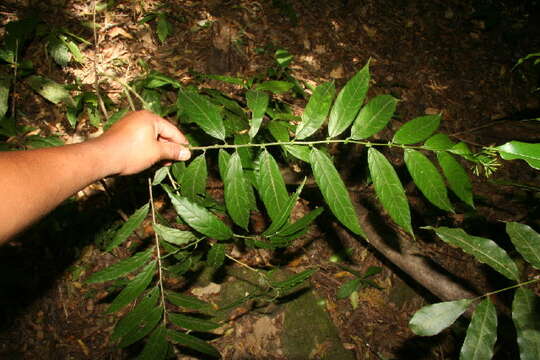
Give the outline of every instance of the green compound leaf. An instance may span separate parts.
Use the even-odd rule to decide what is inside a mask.
[[[233,234],[230,228],[226,226],[223,222],[205,208],[198,204],[191,201],[184,197],[180,197],[172,193],[168,187],[164,187],[164,188],[168,194],[175,209],[178,214],[186,223],[197,231],[211,238],[219,240],[226,240],[231,238]]]
[[[273,222],[281,216],[289,200],[289,196],[282,176],[278,164],[269,152],[265,150],[259,155],[259,172],[257,178],[257,189],[264,204],[270,218]]]
[[[44,77],[36,75],[28,77],[27,82],[32,89],[49,101],[55,104],[62,102],[71,107],[77,107],[74,101],[66,87],[62,85]]]
[[[196,337],[176,331],[172,330],[167,330],[168,339],[171,341],[199,352],[219,359],[220,355],[219,352],[211,345]]]
[[[224,179],[224,195],[226,207],[231,218],[237,225],[247,230],[249,219],[251,206],[251,202],[246,191],[247,183],[242,166],[241,160],[238,152],[235,152],[230,158],[228,162],[228,167]]]
[[[317,131],[323,124],[328,114],[334,98],[336,90],[333,82],[328,82],[320,85],[315,89],[306,106],[302,115],[302,120],[296,130],[296,138],[300,140],[308,137]]]
[[[370,78],[369,67],[369,60],[368,63],[352,78],[348,81],[344,88],[340,91],[332,108],[329,119],[328,128],[329,137],[333,138],[341,134],[344,130],[348,128],[355,118],[365,98],[369,85]]]
[[[120,261],[98,272],[93,274],[86,279],[85,283],[95,283],[108,281],[116,279],[133,271],[137,269],[146,263],[151,257],[153,252],[153,248],[135,254],[130,257]]]
[[[356,212],[344,183],[330,158],[326,154],[314,147],[311,152],[311,156],[310,161],[312,169],[316,182],[320,189],[326,202],[329,206],[332,212],[341,223],[354,233],[366,237],[360,226]]]
[[[167,38],[172,30],[172,26],[168,21],[165,15],[166,14],[160,13],[157,18],[157,27],[156,31],[159,39],[163,44]]]
[[[540,359],[540,300],[531,290],[521,287],[516,291],[512,305],[512,317],[517,333],[517,340],[519,347],[521,360],[535,360]]]
[[[462,300],[443,302],[426,306],[417,311],[409,322],[410,329],[417,335],[422,336],[432,336],[437,334],[454,323],[457,318],[466,311],[469,306],[473,301],[472,299],[460,299]]]
[[[441,117],[440,115],[428,115],[424,116],[418,117],[404,124],[396,133],[393,138],[392,142],[399,144],[413,144],[418,143],[428,138],[436,131],[439,126]]]
[[[56,36],[53,36],[49,38],[48,50],[51,56],[57,64],[63,67],[69,65],[67,64],[71,61],[72,55],[67,46],[63,41]]]
[[[439,208],[446,211],[453,212],[452,206],[448,197],[446,186],[442,177],[439,173],[437,169],[429,159],[419,151],[411,149],[405,149],[404,160],[407,168],[416,185],[428,200],[433,204]]]
[[[153,261],[146,265],[143,269],[119,294],[113,301],[109,307],[106,312],[111,313],[119,310],[133,301],[147,288],[153,278],[156,267],[156,261]]]
[[[437,155],[438,161],[442,169],[450,189],[465,203],[474,208],[474,202],[472,190],[472,185],[468,175],[464,168],[461,165],[452,155],[446,152],[438,152]]]
[[[476,308],[472,317],[460,354],[460,360],[490,360],[493,356],[493,347],[497,338],[497,314],[494,306],[489,299],[485,298]]]
[[[141,300],[134,309],[121,319],[119,321],[115,327],[110,339],[114,341],[123,337],[132,332],[137,328],[144,324],[147,320],[148,316],[157,303],[159,296],[159,287],[155,287],[143,296]]]
[[[106,249],[106,251],[110,251],[115,248],[121,244],[133,233],[135,229],[139,227],[148,214],[149,210],[149,204],[147,203],[134,212],[116,233],[113,239],[109,244]]]
[[[9,104],[9,94],[11,83],[9,79],[8,78],[0,77],[0,121],[5,116],[8,110]]]
[[[524,160],[532,167],[537,170],[540,170],[540,143],[528,143],[516,141],[512,141],[495,148],[499,153],[503,159],[507,160],[511,160],[518,159]]]
[[[296,158],[302,161],[309,163],[310,159],[310,149],[308,146],[298,145],[283,145],[283,148],[289,153]]]
[[[255,88],[259,91],[270,91],[270,92],[278,94],[285,93],[291,90],[294,86],[294,84],[289,82],[284,81],[270,80],[271,81],[266,81],[256,85]]]
[[[425,148],[429,150],[440,151],[451,149],[455,144],[446,134],[438,133],[425,140],[424,147]]]
[[[361,285],[362,279],[360,278],[355,278],[353,279],[348,281],[341,285],[337,292],[336,297],[339,299],[344,299],[350,296],[353,292],[357,291],[360,285]]]
[[[198,331],[207,332],[220,327],[220,324],[214,322],[191,316],[181,314],[173,313],[169,313],[168,316],[171,322],[180,327],[190,330]]]
[[[153,332],[150,336],[142,352],[137,359],[142,360],[162,360],[166,359],[169,348],[169,345],[165,336],[167,330],[162,326],[158,326]]]
[[[398,100],[389,95],[380,95],[369,101],[360,111],[353,124],[351,131],[351,138],[357,140],[368,138],[380,131],[386,126],[394,114]]]
[[[536,269],[540,269],[540,235],[527,225],[514,222],[508,222],[506,225],[506,230],[512,242],[518,251],[523,257],[527,261]]]
[[[306,178],[304,178],[303,182],[299,185],[295,193],[289,198],[287,203],[285,207],[281,213],[276,219],[272,221],[271,225],[264,231],[263,236],[269,236],[274,234],[285,224],[286,224],[290,216],[295,205],[299,198],[301,192],[306,182]]]
[[[166,299],[171,303],[178,306],[188,309],[195,310],[205,310],[211,308],[210,304],[199,299],[193,296],[190,296],[177,293],[171,291],[167,291],[166,295]]]
[[[308,269],[292,276],[287,279],[283,281],[278,282],[274,282],[270,285],[274,288],[285,290],[291,289],[296,287],[301,284],[306,280],[310,278],[318,269]]]
[[[382,205],[394,222],[412,235],[413,234],[409,204],[403,187],[394,168],[386,158],[375,148],[371,147],[368,151],[368,164],[376,193]]]
[[[158,235],[162,239],[167,242],[176,245],[184,245],[193,241],[197,239],[197,238],[193,233],[189,231],[185,231],[169,227],[156,223],[153,226],[154,230]]]
[[[224,263],[225,257],[225,245],[223,244],[214,244],[208,252],[207,257],[207,262],[209,266],[216,268],[220,267]]]
[[[261,124],[269,102],[269,97],[267,93],[260,91],[250,90],[246,92],[246,98],[248,107],[251,111],[252,115],[250,122],[250,126],[249,135],[251,139],[257,134]]]
[[[424,229],[430,229],[435,231],[439,238],[451,245],[459,247],[465,252],[474,256],[477,260],[490,266],[510,280],[519,281],[519,271],[514,261],[509,256],[505,250],[500,247],[493,241],[489,239],[480,237],[472,236],[468,234],[463,230],[458,228],[454,229],[445,227],[434,228],[429,226]]]
[[[120,347],[126,347],[138,341],[148,335],[155,328],[162,318],[163,310],[162,306],[156,306],[144,314],[144,317],[133,330],[124,336],[118,345]]]
[[[178,105],[190,119],[198,125],[204,131],[211,136],[224,141],[226,135],[225,128],[220,110],[217,106],[213,104],[205,97],[194,92],[186,91],[180,89],[177,100]]]
[[[203,195],[206,193],[207,177],[207,165],[206,163],[205,152],[194,159],[187,167],[183,173],[182,178],[181,187],[181,191],[183,195],[191,200],[195,200],[199,199],[199,195]]]

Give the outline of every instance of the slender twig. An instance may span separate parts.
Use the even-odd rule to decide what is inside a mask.
[[[135,89],[128,84],[114,76],[105,73],[101,73],[100,75],[111,79],[117,82],[123,87],[131,92],[136,98],[140,100],[143,105],[143,106],[147,107],[148,105],[146,101],[142,96],[135,91]]]
[[[13,87],[12,106],[11,113],[12,117],[16,120],[16,102],[17,96],[16,91],[17,81],[18,61],[18,57],[19,41],[17,38],[16,41],[15,51],[14,58],[14,72]]]
[[[493,295],[516,288],[521,287],[540,281],[540,278],[536,278],[520,283],[501,289],[489,292],[477,297],[471,300],[479,300],[479,299]]]
[[[95,81],[94,85],[96,96],[98,100],[98,103],[103,114],[106,120],[109,118],[103,99],[101,96],[99,88],[99,77],[97,63],[98,63],[99,49],[99,38],[97,34],[96,13],[96,6],[97,0],[94,0],[93,5],[93,25],[94,47],[94,63],[93,61]]]
[[[160,289],[161,295],[161,305],[165,310],[165,296],[163,282],[163,278],[161,256],[159,238],[158,234],[154,230],[154,235],[156,246],[156,251],[158,266],[158,281]],[[148,178],[149,193],[151,208],[152,220],[152,224],[156,224],[156,220],[154,202],[153,197],[152,184],[152,180]],[[164,311],[163,320],[163,325],[166,326],[166,311]]]

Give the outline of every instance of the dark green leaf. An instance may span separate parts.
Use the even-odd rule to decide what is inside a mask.
[[[197,317],[189,316],[181,314],[173,313],[169,313],[169,318],[171,322],[180,327],[190,330],[198,331],[207,332],[220,327],[220,324],[210,321],[202,319]]]
[[[342,133],[352,123],[364,101],[369,85],[370,78],[369,69],[369,61],[354,77],[349,80],[345,86],[339,93],[331,110],[328,127],[328,131],[330,138],[335,137]]]
[[[137,359],[140,360],[163,360],[167,358],[167,354],[169,349],[169,345],[165,337],[166,333],[166,329],[162,326],[158,326],[153,332],[150,336],[141,354]]]
[[[306,280],[310,278],[318,269],[309,269],[294,275],[283,281],[277,282],[272,282],[272,287],[277,288],[283,290],[291,289],[301,284]]]
[[[524,160],[532,167],[537,170],[540,170],[540,143],[528,143],[517,141],[512,141],[495,148],[499,153],[503,159],[507,160],[511,160],[518,159]]]
[[[408,170],[416,185],[428,200],[437,207],[443,210],[453,212],[453,208],[448,198],[446,186],[442,177],[439,173],[437,169],[429,159],[419,151],[411,149],[406,149],[405,152],[404,159]]]
[[[146,203],[132,214],[128,219],[116,233],[111,243],[107,245],[106,251],[110,251],[118,246],[124,242],[133,232],[137,228],[141,225],[143,221],[146,217],[149,211],[149,205],[150,204]]]
[[[63,141],[60,137],[54,135],[48,137],[44,137],[37,135],[32,135],[25,138],[25,143],[26,147],[34,149],[50,147],[65,145]]]
[[[450,188],[463,202],[474,208],[474,203],[472,190],[472,186],[468,174],[458,161],[450,154],[446,152],[437,153],[438,160]]]
[[[155,172],[153,182],[152,180],[152,185],[154,186],[160,184],[167,176],[168,173],[169,175],[169,166],[163,166]]]
[[[172,244],[179,245],[184,245],[188,243],[197,239],[193,233],[189,231],[184,231],[177,229],[169,227],[156,223],[152,225],[156,233],[164,240]]]
[[[394,114],[397,102],[398,100],[389,95],[380,95],[369,101],[360,111],[353,124],[351,131],[351,138],[356,140],[368,138],[382,130],[388,123]]]
[[[336,297],[339,299],[344,299],[350,296],[353,292],[357,291],[362,281],[363,280],[359,278],[355,278],[353,279],[348,281],[339,287]]]
[[[146,265],[143,269],[120,293],[113,301],[109,307],[106,312],[111,313],[119,310],[133,301],[147,288],[153,278],[156,267],[156,261],[153,261]]]
[[[123,337],[118,346],[122,348],[130,345],[145,337],[147,335],[155,328],[162,318],[163,310],[162,306],[157,306],[146,312],[143,319],[139,322],[135,328]]]
[[[203,153],[191,161],[183,173],[182,177],[181,188],[182,195],[190,199],[191,200],[195,200],[199,199],[199,195],[203,195],[206,193],[207,177],[207,166],[206,162],[205,153]]]
[[[473,300],[471,299],[460,299],[462,300],[443,302],[430,305],[424,307],[415,313],[409,323],[410,328],[416,335],[423,336],[432,336],[437,334],[449,326],[453,324],[458,317],[465,312]]]
[[[8,78],[0,77],[0,121],[5,116],[8,110],[9,105],[9,94],[11,83],[9,79]]]
[[[370,266],[363,275],[362,278],[365,279],[369,277],[371,277],[382,272],[382,267]]]
[[[180,88],[181,86],[180,82],[166,75],[156,71],[153,71],[148,75],[144,86],[151,89],[162,87],[166,85],[170,85],[174,88]]]
[[[185,162],[181,161],[183,162],[175,162],[171,167],[171,171],[176,182],[180,184],[182,184],[183,180],[183,176],[185,172],[186,168]]]
[[[317,131],[323,124],[328,114],[334,98],[336,90],[333,82],[328,82],[320,85],[315,89],[306,106],[302,115],[302,120],[296,130],[296,138],[300,140],[308,137]]]
[[[411,234],[413,234],[409,205],[402,185],[394,169],[388,160],[378,151],[372,147],[368,151],[368,162],[370,173],[372,178],[376,193],[382,205],[392,219],[401,227]]]
[[[170,341],[184,346],[204,354],[217,358],[221,357],[220,356],[219,352],[211,345],[196,337],[176,331],[172,330],[168,330],[167,334]]]
[[[27,81],[30,87],[39,94],[49,101],[55,104],[62,102],[69,106],[76,107],[75,103],[73,99],[68,91],[64,86],[51,80],[37,75],[33,75],[28,78]]]
[[[268,125],[268,129],[273,137],[278,141],[283,142],[287,142],[290,140],[289,135],[289,128],[287,123],[282,121],[271,121]]]
[[[512,305],[512,317],[517,333],[517,341],[520,348],[520,360],[535,360],[540,359],[540,302],[538,297],[530,290],[521,286],[516,291]]]
[[[48,50],[51,56],[58,65],[63,66],[67,66],[70,61],[72,56],[70,51],[66,44],[56,36],[53,36],[49,38]]]
[[[451,245],[459,247],[465,252],[474,256],[480,262],[487,264],[500,273],[511,280],[519,281],[519,271],[514,261],[509,256],[505,250],[500,247],[493,241],[489,239],[469,235],[464,230],[457,228],[454,229],[445,227],[426,227],[424,228],[434,230],[439,237],[445,242]]]
[[[169,291],[166,295],[167,300],[173,304],[187,309],[198,310],[203,310],[208,309],[211,307],[208,303],[201,300],[193,296],[189,296]]]
[[[241,227],[246,230],[249,222],[251,203],[246,188],[248,184],[244,174],[239,154],[236,151],[230,158],[224,180],[224,196],[228,212],[234,222]]]
[[[231,156],[226,150],[222,149],[219,150],[218,159],[218,165],[220,176],[220,178],[224,181],[227,171],[229,161]]]
[[[508,222],[506,225],[506,230],[512,242],[518,251],[523,257],[527,261],[536,269],[540,269],[540,235],[527,225],[514,222]]]
[[[216,268],[220,267],[224,263],[225,257],[225,245],[223,244],[215,243],[208,252],[207,257],[207,262],[209,266]]]
[[[467,330],[467,334],[460,352],[460,360],[490,360],[493,356],[493,349],[497,336],[497,315],[495,307],[487,297],[476,308],[472,317],[471,322]]]
[[[85,280],[86,283],[94,283],[103,282],[116,279],[137,269],[147,262],[151,258],[153,251],[152,247],[150,249],[140,252],[129,257],[98,272],[93,274]]]
[[[201,129],[210,135],[221,140],[225,140],[225,129],[222,116],[219,108],[211,103],[208,99],[194,92],[185,91],[181,89],[178,95],[177,102],[191,120],[201,127]]]
[[[156,286],[146,294],[142,298],[135,308],[121,319],[117,323],[111,336],[111,340],[114,341],[127,335],[145,323],[148,319],[149,315],[156,305],[159,297],[159,288]]]
[[[324,208],[320,207],[312,211],[305,215],[301,218],[296,221],[295,223],[287,225],[279,230],[278,234],[282,236],[289,236],[303,230],[323,212]]]
[[[284,181],[277,163],[270,153],[265,150],[259,155],[259,172],[257,177],[258,181],[257,191],[259,191],[261,198],[272,221],[275,221],[283,212],[287,204],[289,197]]]
[[[366,237],[360,226],[356,212],[344,183],[330,158],[326,154],[314,147],[311,152],[310,162],[316,182],[320,189],[326,202],[332,212],[341,223],[354,233]]]
[[[122,118],[127,114],[129,110],[126,108],[124,108],[117,111],[111,116],[109,118],[103,127],[105,131],[106,130],[112,126],[115,123]]]
[[[289,82],[284,81],[270,80],[271,81],[266,81],[258,84],[255,86],[256,90],[261,91],[270,91],[270,92],[278,94],[285,93],[291,90],[294,86],[294,84]]]
[[[163,44],[167,38],[172,30],[172,26],[168,21],[165,15],[166,14],[160,13],[157,18],[157,29],[156,31],[159,39]]]
[[[298,159],[303,161],[309,163],[310,159],[310,154],[311,152],[309,147],[308,146],[298,145],[283,145],[283,148],[293,156]]]
[[[267,93],[260,91],[250,90],[246,92],[246,99],[248,107],[252,113],[252,117],[250,121],[250,126],[249,135],[252,139],[256,135],[259,129],[263,119],[269,101],[269,97]]]
[[[425,141],[424,146],[427,149],[437,151],[447,150],[453,147],[455,144],[446,134],[438,133],[429,138]]]
[[[271,226],[267,228],[263,234],[265,236],[269,236],[275,233],[282,228],[282,227],[287,221],[289,219],[293,209],[306,182],[306,178],[304,178],[303,182],[299,185],[296,191],[288,200],[285,207],[279,215],[272,221]]]
[[[166,187],[165,188],[170,198],[175,209],[182,219],[184,221],[190,226],[199,232],[209,237],[219,240],[226,240],[232,237],[233,234],[230,228],[226,226],[223,222],[205,208],[196,203],[195,203],[184,197],[180,197],[174,194]]]
[[[289,65],[293,58],[293,57],[287,50],[283,49],[277,49],[274,56],[276,60],[276,61],[280,67],[285,68]]]
[[[441,117],[440,115],[427,115],[418,117],[404,124],[396,133],[393,138],[393,142],[399,144],[414,144],[422,141],[428,138],[436,131],[439,126]]]

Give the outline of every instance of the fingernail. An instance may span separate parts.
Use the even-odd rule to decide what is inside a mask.
[[[179,152],[179,157],[178,157],[180,161],[184,161],[189,159],[191,155],[191,154],[189,150],[185,148],[181,148]]]

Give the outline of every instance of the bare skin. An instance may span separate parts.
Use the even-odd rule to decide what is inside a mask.
[[[187,139],[175,126],[158,116],[148,111],[137,111],[129,114],[116,123],[100,137],[82,143],[58,147],[26,151],[0,152],[0,186],[2,197],[0,204],[0,244],[5,242],[49,212],[67,198],[88,185],[104,177],[112,175],[128,175],[137,173],[162,160],[184,161],[190,159],[190,151],[182,145],[188,144]]]

